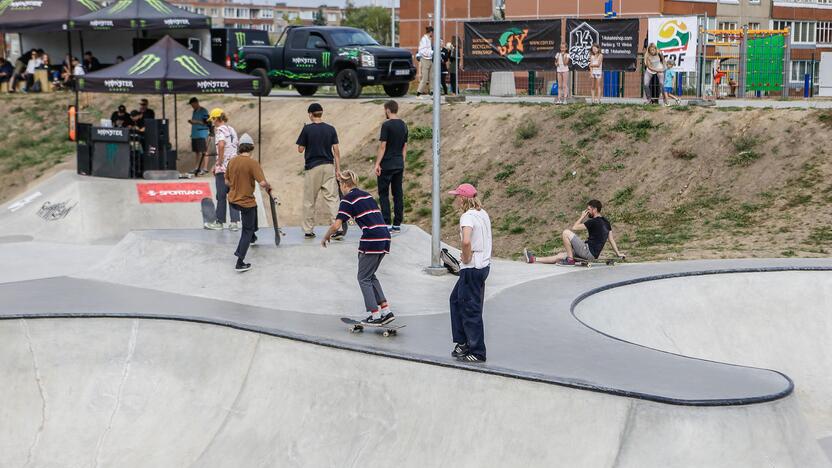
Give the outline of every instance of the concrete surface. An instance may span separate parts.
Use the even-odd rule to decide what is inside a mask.
[[[621,339],[669,352],[705,359],[776,369],[784,372],[794,380],[799,403],[816,438],[824,441],[832,460],[832,447],[827,446],[832,438],[832,376],[829,371],[832,367],[832,314],[832,272],[821,274],[809,272],[777,272],[762,274],[739,274],[667,279],[608,290],[590,297],[575,306],[576,316],[588,326]]]
[[[0,321],[0,366],[13,370],[0,390],[3,406],[0,421],[0,466],[170,467],[381,466],[442,466],[701,467],[774,466],[781,467],[824,467],[822,455],[804,429],[793,397],[763,404],[707,409],[665,405],[443,367],[401,361],[394,364],[384,357],[355,353],[210,325],[139,319],[44,319]]]

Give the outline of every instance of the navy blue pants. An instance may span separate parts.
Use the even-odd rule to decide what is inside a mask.
[[[257,206],[247,208],[234,204],[230,204],[231,208],[241,214],[242,222],[242,227],[240,239],[235,254],[241,262],[244,260],[251,243],[256,239],[256,233],[258,229],[258,223]]]
[[[468,268],[460,270],[460,276],[450,296],[450,308],[452,335],[455,343],[468,345],[470,354],[482,359],[486,359],[486,349],[484,341],[483,308],[485,288],[485,283],[490,271],[490,267],[480,269]]]

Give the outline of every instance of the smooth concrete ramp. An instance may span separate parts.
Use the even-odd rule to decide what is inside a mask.
[[[669,352],[705,359],[780,370],[793,379],[799,404],[809,423],[813,434],[825,445],[832,439],[832,334],[832,272],[793,272],[747,273],[682,277],[645,282],[607,290],[589,297],[575,307],[576,316],[590,327],[621,339]],[[828,451],[832,460],[832,446]]]
[[[0,364],[5,371],[5,384],[0,387],[0,466],[66,467],[226,467],[321,466],[420,467],[429,466],[712,467],[824,467],[822,456],[806,433],[793,397],[751,406],[703,408],[672,406],[514,379],[349,352],[211,325],[140,319],[29,319],[0,321]]]
[[[96,243],[114,243],[120,240],[130,231],[145,229],[198,228],[202,226],[202,220],[199,201],[203,196],[214,198],[214,182],[212,178],[166,181],[153,181],[98,178],[78,175],[70,171],[62,171],[20,196],[0,206],[0,238],[19,239],[23,237],[41,241],[83,244]],[[193,201],[183,202],[172,201],[186,195]],[[260,208],[260,219],[265,220],[265,212]],[[157,202],[148,202],[155,197]]]

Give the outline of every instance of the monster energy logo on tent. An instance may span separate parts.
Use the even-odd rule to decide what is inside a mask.
[[[189,56],[183,55],[173,59],[189,72],[194,75],[209,76],[209,72],[198,62],[196,58]]]
[[[128,74],[132,75],[135,74],[143,74],[150,70],[154,66],[162,60],[159,57],[153,54],[145,54],[128,70]]]
[[[172,11],[170,7],[161,0],[146,0],[148,5],[149,5],[157,11],[161,13],[171,13]]]
[[[322,65],[325,67],[329,67],[330,65],[331,54],[329,51],[326,51],[322,52]]]
[[[244,32],[235,32],[235,37],[237,46],[245,45],[246,43],[246,33]]]
[[[92,11],[95,11],[99,9],[99,5],[94,2],[95,1],[89,0],[78,0],[78,2],[86,8]]]
[[[9,7],[12,2],[12,0],[3,0],[1,1],[0,2],[0,14],[1,14]]]
[[[132,3],[132,0],[120,0],[112,6],[109,13],[117,13],[122,11],[129,7]]]

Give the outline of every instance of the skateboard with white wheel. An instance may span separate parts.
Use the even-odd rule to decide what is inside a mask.
[[[358,333],[363,332],[364,328],[377,328],[385,330],[382,333],[384,337],[397,335],[398,330],[405,327],[407,325],[393,325],[391,322],[385,325],[379,324],[368,324],[360,321],[345,317],[341,317],[341,321],[344,323],[349,325],[347,330],[353,333]]]

